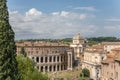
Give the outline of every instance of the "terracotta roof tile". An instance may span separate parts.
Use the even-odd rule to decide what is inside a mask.
[[[105,45],[120,45],[120,42],[103,42],[100,44]]]

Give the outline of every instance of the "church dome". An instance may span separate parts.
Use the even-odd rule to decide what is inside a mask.
[[[75,40],[84,40],[84,39],[80,34],[76,34],[73,38]]]

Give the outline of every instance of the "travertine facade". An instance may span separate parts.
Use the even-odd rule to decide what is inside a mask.
[[[103,42],[100,44],[104,46],[104,50],[109,53],[110,53],[112,49],[120,47],[120,42]]]
[[[75,63],[76,65],[80,63],[83,56],[83,53],[86,46],[86,41],[80,34],[76,34],[73,38],[73,42],[74,43],[70,44],[70,47],[74,49],[74,55]]]
[[[111,53],[107,54],[107,59],[102,62],[102,68],[101,72],[102,70],[101,80],[120,80],[120,48],[116,48],[116,49],[111,50]]]
[[[72,70],[73,64],[73,53],[71,49],[70,49],[68,45],[56,43],[52,43],[36,42],[26,42],[22,43],[16,43],[17,49],[17,54],[19,54],[21,50],[21,47],[25,47],[24,48],[27,54],[27,56],[34,60],[37,64],[37,69],[38,67],[39,71],[46,72],[52,72],[66,70]]]
[[[90,47],[86,48],[86,49],[84,53],[84,59],[82,63],[82,69],[85,68],[87,68],[90,72],[90,77],[95,80],[99,80],[101,76],[101,61],[105,59],[106,57],[105,52],[103,50],[103,46],[101,45],[97,45]]]

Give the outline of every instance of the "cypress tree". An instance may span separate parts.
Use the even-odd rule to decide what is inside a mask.
[[[7,6],[6,2],[7,4],[7,0],[0,0],[0,80],[18,80],[18,74],[17,61],[15,57],[16,57],[16,49],[14,39],[14,33],[9,23],[9,15]]]
[[[21,47],[21,49],[20,54],[22,54],[25,58],[27,55],[24,48],[25,47]]]

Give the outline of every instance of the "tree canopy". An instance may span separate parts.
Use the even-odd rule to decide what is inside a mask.
[[[18,69],[20,73],[21,77],[22,80],[49,80],[48,76],[45,74],[43,74],[40,72],[35,68],[35,64],[32,60],[27,57],[22,56],[22,54],[21,54],[17,56],[18,65]]]
[[[6,0],[0,0],[0,80],[19,80],[19,76],[20,77],[18,72],[17,65],[17,61],[15,57],[16,57],[16,49],[14,39],[14,31],[12,29],[10,24],[9,23],[9,16],[6,2],[8,1]]]

